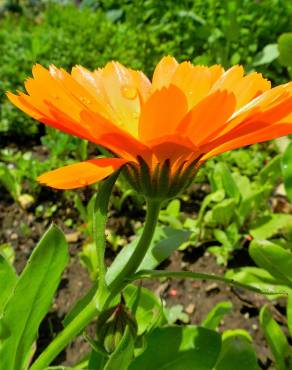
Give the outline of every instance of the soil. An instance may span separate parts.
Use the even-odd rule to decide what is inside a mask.
[[[13,246],[15,253],[15,265],[18,272],[22,270],[35,245],[52,220],[60,225],[68,238],[70,250],[70,263],[63,275],[62,280],[50,311],[41,324],[35,357],[42,351],[51,340],[62,328],[62,321],[66,313],[77,299],[82,297],[85,292],[89,290],[91,283],[88,273],[81,264],[78,254],[81,250],[84,236],[75,229],[68,228],[64,223],[66,219],[71,218],[78,224],[78,215],[69,200],[60,192],[44,189],[40,195],[38,203],[44,205],[44,211],[48,210],[53,202],[59,205],[56,212],[51,217],[35,216],[35,206],[25,210],[11,200],[6,190],[0,187],[0,244],[9,243]],[[189,314],[190,322],[194,324],[200,324],[208,312],[213,308],[216,303],[223,301],[231,301],[233,305],[233,311],[221,321],[219,332],[229,329],[244,329],[248,331],[253,339],[260,363],[260,368],[268,370],[273,369],[271,355],[259,324],[258,318],[259,310],[264,304],[268,303],[272,310],[276,319],[285,329],[284,302],[277,300],[272,302],[260,295],[238,289],[232,288],[222,283],[216,283],[208,281],[197,281],[169,279],[163,282],[146,280],[143,284],[160,296],[168,307],[178,304],[183,305],[185,311]],[[209,273],[224,274],[224,269],[217,264],[214,257],[206,251],[206,245],[198,248],[191,248],[181,252],[177,251],[160,268],[175,271],[184,270]],[[143,212],[134,209],[128,204],[121,213],[112,213],[108,227],[128,239],[131,235],[131,225],[125,220],[134,219],[139,222],[143,220]],[[84,356],[89,348],[83,337],[79,337],[59,355],[54,364],[72,365]],[[231,264],[239,266],[252,265],[252,261],[248,257],[248,252],[244,248],[235,255]],[[108,263],[113,259],[114,253],[108,249]],[[82,194],[87,200],[90,193],[86,190]],[[196,208],[200,199],[194,202],[192,209]],[[186,204],[186,211],[190,211],[191,207]]]

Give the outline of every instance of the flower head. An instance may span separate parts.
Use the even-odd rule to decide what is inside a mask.
[[[163,57],[156,67],[151,82],[142,72],[129,69],[117,62],[110,62],[105,67],[91,72],[80,66],[74,67],[70,73],[51,65],[49,71],[40,65],[33,66],[33,78],[28,79],[25,84],[27,93],[7,94],[12,103],[37,120],[47,125],[105,147],[114,154],[114,158],[98,158],[67,166],[41,175],[38,180],[46,185],[60,189],[73,189],[94,183],[106,177],[123,165],[129,181],[135,188],[150,197],[172,197],[188,184],[198,167],[209,158],[230,150],[292,133],[292,82],[271,89],[271,83],[255,72],[245,75],[242,66],[235,66],[225,71],[221,66],[195,66],[188,62],[178,63],[173,57]]]

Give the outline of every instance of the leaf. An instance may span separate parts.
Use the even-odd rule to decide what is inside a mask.
[[[280,284],[284,284],[292,287],[292,277],[291,273],[292,269],[292,252],[281,247],[271,242],[267,241],[263,241],[253,240],[250,245],[249,252],[251,256],[258,266],[266,270],[279,281]]]
[[[18,182],[11,172],[5,164],[0,162],[0,181],[16,202],[18,201],[18,198],[21,192],[20,184]]]
[[[291,67],[292,65],[292,57],[291,53],[292,45],[292,34],[291,32],[289,33],[285,33],[281,35],[278,39],[278,43],[279,53],[280,53],[279,57],[281,64],[287,67]]]
[[[241,195],[239,189],[228,168],[226,164],[222,162],[217,164],[219,174],[221,175],[222,184],[225,191],[228,196],[235,199],[236,203],[238,203],[240,199]]]
[[[216,225],[221,225],[226,226],[230,223],[233,216],[236,208],[236,203],[235,199],[231,198],[232,199],[226,199],[224,200],[220,203],[214,206],[211,212],[212,216],[212,221],[214,221]]]
[[[132,360],[134,353],[134,339],[131,333],[129,326],[128,325],[121,340],[121,341],[114,352],[110,357],[104,368],[104,370],[128,370],[130,364]]]
[[[282,156],[278,155],[271,160],[270,160],[268,164],[259,172],[258,176],[261,184],[264,185],[267,183],[274,185],[276,181],[280,176],[281,178],[281,166]]]
[[[230,269],[225,274],[226,278],[228,278],[246,285],[254,287],[258,289],[264,294],[271,295],[272,298],[276,298],[280,296],[286,295],[288,291],[287,286],[279,283],[279,281],[265,270],[257,267],[242,267],[234,270]]]
[[[229,314],[232,310],[233,306],[231,302],[227,301],[223,301],[216,304],[216,305],[207,315],[203,321],[202,324],[203,327],[214,330],[219,326],[220,322],[226,314]]]
[[[224,332],[223,336],[222,347],[221,351],[220,356],[214,370],[234,370],[236,365],[236,370],[258,370],[257,357],[251,342],[249,335],[242,330],[232,330]]]
[[[0,316],[1,318],[5,305],[9,298],[12,293],[17,280],[17,276],[14,269],[13,268],[4,257],[0,254]]]
[[[139,269],[152,269],[158,266],[159,264],[170,256],[172,252],[180,247],[180,245],[187,241],[190,234],[190,232],[185,230],[179,230],[168,227],[160,227],[158,226],[155,231],[154,236],[152,240],[149,248],[139,268]],[[138,242],[139,238],[136,238],[135,240],[122,249],[112,264],[107,270],[106,279],[107,284],[110,284],[124,267],[129,258],[132,254]]]
[[[25,268],[17,281],[13,294],[7,303],[0,323],[9,329],[10,336],[2,341],[0,348],[0,356],[1,360],[0,367],[1,370],[20,370],[24,369],[28,361],[32,345],[36,338],[39,326],[49,308],[56,290],[61,279],[61,275],[66,265],[68,258],[67,244],[63,233],[56,226],[52,225],[44,235],[33,252]]]
[[[285,336],[283,332],[280,327],[273,318],[266,305],[261,309],[259,319],[260,317],[260,324],[275,360],[276,364],[276,370],[286,370],[291,369],[292,364],[291,349]]]
[[[220,335],[213,331],[194,326],[168,326],[161,328],[156,328],[147,338],[147,346],[145,351],[133,361],[128,370],[151,370],[149,369],[162,370],[211,370],[216,362],[220,351],[221,343]]]
[[[275,235],[283,229],[287,229],[288,225],[292,223],[292,215],[286,214],[277,214],[275,213],[268,216],[265,216],[258,219],[256,223],[250,231],[250,233],[254,238],[259,239],[267,239]]]
[[[168,324],[173,324],[177,322],[178,320],[186,324],[190,321],[189,318],[189,317],[184,311],[184,309],[182,305],[178,304],[165,309],[165,310],[167,317]]]
[[[257,54],[254,61],[253,66],[258,66],[262,65],[269,64],[279,57],[279,55],[278,44],[269,44],[265,46],[261,52]]]
[[[282,163],[282,169],[284,180],[284,184],[287,195],[290,201],[292,202],[292,144],[291,142],[283,154]]]
[[[137,322],[138,326],[138,335],[140,335],[151,328],[155,325],[160,325],[166,322],[166,318],[161,312],[161,303],[157,296],[149,290],[143,287],[138,287],[130,283],[123,291],[123,295],[128,306],[132,312],[135,311],[135,318]]]

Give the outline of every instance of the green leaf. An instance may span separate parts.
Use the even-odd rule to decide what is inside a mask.
[[[217,164],[219,174],[220,174],[222,182],[223,187],[225,191],[228,196],[235,199],[236,203],[238,203],[240,199],[241,195],[238,187],[234,179],[233,178],[231,173],[226,164],[222,162],[221,162]]]
[[[178,320],[186,324],[190,322],[188,314],[185,313],[184,310],[183,306],[179,304],[166,308],[165,308],[168,324],[175,324]]]
[[[258,219],[252,229],[250,229],[250,233],[254,238],[259,239],[266,239],[270,238],[274,235],[275,235],[282,230],[285,230],[292,222],[292,215],[286,214],[276,214],[276,213]]]
[[[227,301],[222,301],[215,305],[215,306],[207,315],[203,321],[202,324],[203,327],[214,330],[219,326],[220,322],[226,314],[229,314],[232,310],[233,306],[231,302]]]
[[[248,334],[242,330],[231,330],[223,333],[222,347],[221,351],[220,356],[214,370],[234,370],[236,367],[236,370],[258,370],[257,357]]]
[[[145,351],[133,361],[128,370],[151,370],[149,369],[162,370],[211,370],[216,362],[220,351],[221,343],[221,339],[219,333],[195,326],[168,326],[161,328],[156,328],[147,338],[147,346]]]
[[[276,44],[267,44],[263,49],[255,58],[253,65],[254,66],[258,66],[262,65],[269,64],[278,58],[279,54],[278,45]]]
[[[134,352],[134,339],[131,333],[129,326],[126,329],[121,341],[114,352],[110,357],[104,368],[104,370],[128,370],[130,364],[133,358]]]
[[[20,196],[21,190],[20,185],[9,169],[5,164],[0,162],[0,181],[16,202],[18,201],[18,197]]]
[[[250,245],[249,252],[251,256],[258,266],[263,268],[267,270],[271,275],[278,279],[280,284],[285,284],[292,287],[292,277],[291,273],[292,269],[292,252],[281,247],[271,242],[267,241],[263,241],[253,240]]]
[[[162,312],[161,302],[156,295],[149,290],[143,287],[138,287],[130,283],[123,291],[123,295],[127,304],[131,311],[135,311],[135,316],[138,326],[138,335],[140,335],[154,326],[162,324],[166,322],[166,319]]]
[[[147,252],[139,268],[140,269],[152,269],[156,267],[163,261],[169,257],[173,251],[177,250],[182,244],[188,240],[190,232],[185,230],[179,230],[168,227],[157,227],[155,231],[153,239]],[[111,283],[123,268],[132,254],[138,242],[139,238],[136,238],[135,240],[123,248],[116,258],[112,264],[108,269],[106,276],[106,280],[107,284]]]
[[[276,180],[280,177],[281,177],[281,166],[282,156],[278,155],[272,159],[258,174],[260,182],[263,185],[267,184],[265,183],[275,184]]]
[[[280,36],[278,40],[278,44],[279,52],[280,53],[279,57],[281,64],[287,67],[291,67],[292,65],[292,57],[291,53],[292,45],[292,34],[291,32],[289,33],[285,33]]]
[[[236,203],[235,199],[231,198],[232,199],[226,199],[224,200],[220,203],[214,206],[211,212],[212,216],[212,220],[216,225],[220,225],[227,226],[231,221],[234,215],[236,207]]]
[[[55,292],[61,279],[61,275],[66,265],[68,258],[67,244],[63,233],[53,224],[45,234],[33,252],[25,268],[17,281],[13,294],[7,303],[0,323],[9,329],[10,336],[1,341],[0,354],[1,361],[0,366],[0,370],[23,370],[27,364],[28,357],[31,353],[31,347],[36,338],[39,326],[50,306]]]
[[[252,286],[260,290],[264,294],[271,295],[272,298],[276,298],[280,296],[286,295],[288,291],[287,286],[283,284],[280,284],[278,280],[274,277],[267,271],[263,269],[255,267],[242,267],[234,270],[230,269],[225,274],[226,278],[228,278],[246,285],[248,286]]]
[[[283,154],[282,163],[282,168],[284,179],[284,184],[287,195],[290,201],[292,202],[292,144],[291,142]]]
[[[7,302],[12,293],[17,280],[17,276],[14,269],[13,268],[5,258],[0,254],[0,316],[1,318],[5,305]]]
[[[285,335],[278,324],[273,318],[266,305],[260,310],[260,324],[273,355],[276,363],[276,370],[289,370],[292,368],[292,364],[291,349],[285,336]]]

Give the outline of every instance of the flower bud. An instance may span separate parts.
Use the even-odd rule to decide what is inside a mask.
[[[102,343],[105,349],[108,353],[112,353],[117,347],[120,342],[127,327],[129,327],[131,333],[133,337],[136,337],[137,331],[137,323],[130,314],[125,308],[123,304],[120,304],[115,307],[108,309],[101,313],[98,319],[97,324],[97,336],[100,343]]]

